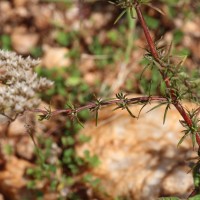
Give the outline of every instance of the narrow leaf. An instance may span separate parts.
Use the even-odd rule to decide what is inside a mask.
[[[191,134],[192,143],[193,149],[194,149],[196,141],[196,134]]]
[[[141,73],[139,80],[141,80],[144,73],[151,64],[149,64],[145,66]]]
[[[112,110],[114,111],[121,108],[123,111],[124,107],[122,105],[118,105],[117,107]]]
[[[160,9],[156,7],[151,4],[147,4],[147,5],[158,12],[163,15],[165,15],[165,13]]]
[[[153,81],[151,79],[149,87],[148,95],[151,96],[151,88]]]
[[[76,115],[76,119],[79,125],[83,128],[84,128],[84,126],[81,122],[77,116]]]
[[[115,25],[119,20],[127,11],[128,10],[124,10],[124,12],[123,10],[114,22]]]
[[[163,125],[164,124],[166,120],[166,116],[168,111],[170,107],[170,104],[168,104],[165,109],[163,121]]]
[[[162,197],[157,200],[181,200],[177,197]]]
[[[177,145],[177,149],[179,147],[184,140],[189,134],[190,133],[186,133],[179,141]]]
[[[98,124],[98,110],[96,110],[95,117],[96,123],[96,127]]]
[[[148,103],[148,102],[144,104],[141,108],[138,114],[138,117],[136,118],[139,118],[140,114],[143,109]]]
[[[132,19],[135,19],[134,15],[133,8],[130,8],[130,14]]]
[[[115,2],[109,1],[107,2],[114,5],[116,5]]]
[[[195,195],[197,196],[191,197],[190,196],[189,200],[199,200],[200,199],[200,195]]]
[[[127,105],[126,107],[125,105],[126,110],[127,110],[131,117],[136,118],[135,114],[134,116]]]
[[[166,54],[166,57],[169,59],[172,49],[173,43],[171,41],[170,44]]]
[[[152,108],[148,111],[147,112],[147,113],[163,105],[167,103],[161,103],[157,105]]]

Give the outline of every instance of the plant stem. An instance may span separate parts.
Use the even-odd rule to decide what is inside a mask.
[[[161,62],[159,58],[158,51],[157,53],[156,47],[149,32],[149,31],[142,13],[140,7],[138,0],[135,0],[135,9],[140,23],[144,32],[146,40],[147,40],[148,45],[150,49],[150,51],[155,60],[158,62],[161,67],[164,67]],[[169,90],[172,98],[172,103],[176,108],[179,112],[189,127],[192,127],[192,120],[186,112],[182,105],[181,104],[177,99],[175,94],[173,90],[170,86],[171,86],[170,79],[167,77],[160,71],[161,75],[162,75],[163,79],[165,82],[166,86]],[[196,139],[199,146],[200,146],[200,138],[197,132],[196,137]]]
[[[127,98],[127,101],[130,106],[131,105],[141,103],[151,103],[152,101],[157,102],[167,102],[167,100],[165,97],[155,96],[146,96],[148,97],[143,96],[145,97],[141,97]],[[51,116],[55,116],[62,113],[67,114],[65,115],[70,116],[73,112],[74,110],[70,108],[66,109],[63,109],[55,110],[51,112]],[[93,109],[98,105],[94,102],[92,102],[88,104],[77,108],[75,109],[77,113],[82,111],[85,110],[89,109],[89,110]],[[121,103],[123,102],[123,100],[115,99],[111,100],[105,100],[101,101],[100,106],[106,106]],[[47,113],[49,112],[45,109],[36,109],[34,110],[30,110],[31,112],[40,113],[43,115],[49,114]]]

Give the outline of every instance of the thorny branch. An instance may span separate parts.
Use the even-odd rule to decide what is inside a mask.
[[[154,102],[167,102],[167,100],[165,97],[155,96],[150,96],[146,97],[143,97],[127,98],[127,103],[128,105],[139,104],[144,104]],[[66,116],[70,116],[73,114],[74,110],[75,109],[70,108],[66,108],[68,109],[62,109],[51,111],[51,113],[48,112],[50,111],[46,109],[39,109],[29,110],[36,113],[39,113],[45,117],[45,116],[49,116],[49,114],[52,116],[55,116],[62,113],[68,115]],[[100,105],[99,109],[101,107],[123,103],[123,100],[119,99],[113,99],[111,100],[102,100],[100,101]],[[76,109],[75,108],[77,114],[78,113],[84,110],[96,110],[94,109],[98,106],[96,102],[92,102],[88,104],[77,108]]]
[[[161,67],[162,68],[163,68],[162,63],[160,59],[154,43],[150,34],[147,26],[142,13],[138,0],[135,0],[135,4],[134,4],[138,19],[141,25],[145,35],[151,53],[153,57],[158,63]],[[165,82],[166,86],[169,90],[171,95],[172,100],[172,104],[174,105],[181,115],[189,127],[192,127],[192,120],[186,112],[185,110],[177,98],[175,94],[173,89],[171,89],[171,86],[170,79],[163,74],[161,70],[160,72]],[[196,140],[199,146],[200,146],[200,137],[198,133],[196,135]]]

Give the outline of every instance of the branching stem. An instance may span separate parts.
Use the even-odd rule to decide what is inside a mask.
[[[167,102],[167,100],[165,97],[155,96],[146,96],[148,97],[143,97],[127,98],[127,103],[130,105],[141,103],[145,104],[145,103],[158,102]],[[67,109],[63,109],[55,110],[51,112],[51,116],[55,116],[62,113],[67,114],[65,115],[69,116],[73,113],[73,109],[69,108]],[[96,107],[96,103],[94,102],[92,102],[88,104],[80,107],[76,108],[76,112],[78,113],[84,110],[91,110],[95,108]],[[107,100],[101,101],[101,107],[110,105],[114,105],[118,103],[122,103],[123,101],[124,100],[114,99],[112,100]],[[48,113],[49,112],[45,109],[34,109],[36,110],[32,110],[32,112],[39,113],[44,114],[42,115],[47,115]]]
[[[144,18],[141,10],[140,7],[138,0],[135,0],[135,8],[138,18],[139,21],[141,25],[144,32],[145,36],[146,39],[151,53],[154,58],[159,64],[162,68],[163,67],[161,62],[155,45],[150,34]],[[174,92],[174,90],[172,90],[170,86],[171,86],[170,79],[167,77],[160,71],[161,75],[162,75],[163,79],[165,82],[166,86],[169,90],[172,98],[172,102],[173,104],[179,112],[189,127],[192,127],[192,120],[186,112],[185,110],[179,101],[178,101]],[[198,134],[196,134],[196,137],[198,145],[200,146],[200,138]]]

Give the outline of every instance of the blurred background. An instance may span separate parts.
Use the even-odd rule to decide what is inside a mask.
[[[146,43],[143,33],[134,11],[132,16],[130,12],[126,12],[115,24],[116,20],[123,10],[115,5],[104,0],[0,0],[0,49],[14,51],[21,55],[40,59],[42,64],[35,69],[39,76],[44,76],[51,80],[55,83],[53,88],[40,95],[42,99],[42,107],[51,103],[52,109],[66,108],[71,104],[77,107],[85,104],[95,99],[95,97],[108,98],[121,91],[131,94],[147,94],[151,82],[151,94],[162,94],[161,77],[156,69],[145,71],[142,81],[140,76],[148,60],[144,58]],[[1,133],[0,188],[1,198],[6,200],[45,199],[105,199],[96,188],[100,181],[92,176],[89,172],[90,168],[97,166],[100,162],[97,156],[86,151],[84,158],[79,157],[75,151],[75,146],[91,139],[83,135],[75,135],[82,128],[80,124],[70,121],[62,114],[48,121],[40,122],[35,121],[32,116],[22,117],[8,127],[1,125]],[[151,5],[161,10],[163,14],[145,4],[142,8],[147,24],[155,41],[161,39],[161,43],[167,45],[173,44],[172,55],[176,55],[177,59],[184,60],[185,71],[193,77],[199,76],[200,58],[200,0],[160,0],[158,1],[151,1]],[[24,122],[32,125],[39,150],[33,143],[24,126]],[[88,111],[84,111],[79,114],[79,119],[83,123],[94,117]]]

